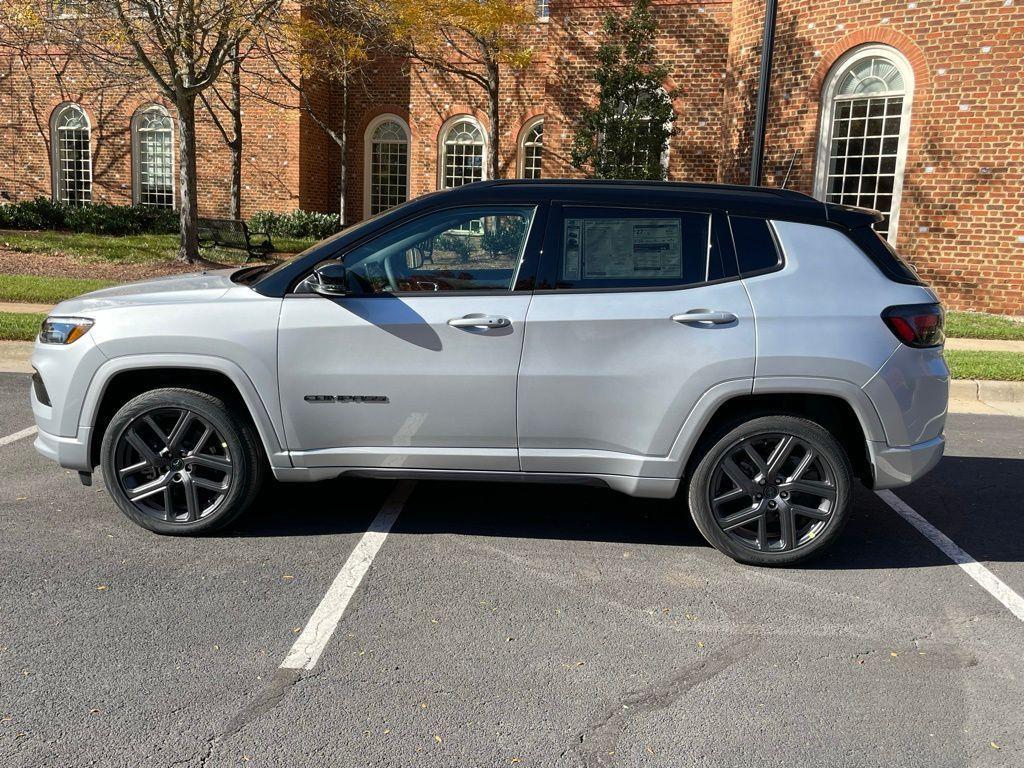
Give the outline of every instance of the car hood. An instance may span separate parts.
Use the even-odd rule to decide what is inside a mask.
[[[235,285],[230,278],[235,269],[227,269],[165,277],[131,283],[99,290],[62,302],[55,307],[51,315],[87,315],[91,311],[124,306],[187,303],[215,300]]]

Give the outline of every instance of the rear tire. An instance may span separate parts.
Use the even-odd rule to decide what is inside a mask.
[[[691,474],[688,495],[690,512],[699,530],[710,544],[741,563],[771,566],[791,565],[819,554],[832,543],[847,521],[853,474],[848,455],[835,438],[819,424],[803,418],[785,415],[770,415],[727,427],[717,434]]]
[[[144,392],[128,402],[116,413],[107,427],[101,446],[101,466],[107,489],[122,512],[136,524],[158,533],[172,535],[197,535],[221,529],[236,520],[257,497],[265,475],[265,460],[255,431],[248,417],[219,398],[192,389],[166,388]]]

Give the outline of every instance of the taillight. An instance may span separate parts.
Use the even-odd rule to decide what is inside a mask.
[[[897,338],[906,345],[917,348],[923,348],[939,346],[944,342],[944,313],[940,303],[891,306],[883,311],[881,317]]]

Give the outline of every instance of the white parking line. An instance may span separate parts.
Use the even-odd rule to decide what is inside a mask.
[[[403,508],[415,484],[410,481],[402,481],[395,487],[340,571],[280,666],[281,669],[312,670],[336,628],[352,597]]]
[[[1019,619],[1024,622],[1024,599],[1001,580],[920,515],[890,490],[875,491],[878,496],[945,554],[983,588],[999,601]]]
[[[37,431],[37,426],[32,426],[4,437],[0,437],[0,446],[4,446],[19,440],[34,435]]]

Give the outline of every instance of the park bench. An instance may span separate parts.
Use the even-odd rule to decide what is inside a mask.
[[[218,247],[246,251],[247,259],[267,256],[275,250],[269,233],[251,231],[244,220],[221,218],[209,218],[199,217],[198,222],[198,237],[200,247]]]

